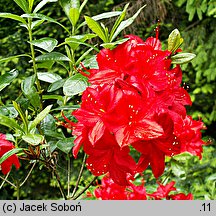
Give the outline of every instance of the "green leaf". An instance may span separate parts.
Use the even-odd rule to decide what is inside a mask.
[[[0,159],[0,164],[1,164],[7,159],[11,156],[19,152],[22,152],[24,150],[21,148],[14,148],[8,151],[4,154],[3,155]]]
[[[112,49],[116,47],[115,46],[123,43],[127,41],[128,40],[130,39],[128,38],[123,38],[125,39],[121,39],[117,41],[108,43],[104,43],[99,46],[101,46],[108,49]]]
[[[25,20],[26,19],[24,19],[21,17],[17,15],[10,13],[0,13],[0,17],[5,18],[13,19],[14,20],[21,22],[26,25],[27,24]]]
[[[69,12],[69,17],[73,26],[75,27],[77,22],[79,19],[80,14],[79,13],[79,9],[75,8],[71,8]]]
[[[181,161],[183,162],[188,160],[192,158],[190,157],[193,157],[193,155],[188,152],[184,152],[184,153],[179,154],[172,157],[174,160],[182,162]]]
[[[56,39],[52,38],[44,37],[46,38],[42,38],[38,40],[33,40],[32,42],[28,42],[30,43],[37,47],[38,47],[47,51],[48,52],[52,52],[54,48],[55,48],[58,43],[58,41]]]
[[[34,3],[34,0],[28,0],[29,6],[29,10],[31,13],[32,9]]]
[[[174,175],[184,180],[186,177],[186,172],[184,168],[184,164],[180,163],[177,161],[172,160],[171,163],[171,168]]]
[[[18,71],[14,69],[12,70],[11,71],[4,74],[5,75],[0,76],[0,91],[2,90],[12,82],[18,75]]]
[[[63,87],[63,91],[66,96],[72,96],[80,93],[84,91],[88,85],[87,78],[81,75],[81,74],[77,74],[73,76],[68,78],[65,83]]]
[[[88,67],[94,69],[92,68],[97,69],[98,69],[98,63],[96,57],[96,55],[93,55],[89,58],[87,58],[82,62],[85,67],[88,68]]]
[[[178,49],[183,42],[183,38],[181,38],[180,33],[178,29],[174,29],[170,34],[168,38],[168,50],[172,52],[173,53]]]
[[[25,78],[26,79],[22,81],[21,86],[22,91],[26,97],[30,102],[36,109],[40,107],[40,97],[34,85],[36,77],[34,74],[33,76],[32,76]]]
[[[81,13],[84,7],[88,1],[89,0],[84,0],[81,5],[79,9],[79,13]]]
[[[101,38],[105,43],[108,42],[107,34],[106,36],[105,33],[103,29],[100,25],[99,23],[98,23],[93,19],[87,16],[85,16],[85,19],[88,26],[96,35],[97,33],[97,36]]]
[[[59,0],[42,0],[42,1],[38,3],[38,4],[35,8],[33,12],[33,13],[37,13],[40,9],[48,3],[51,2],[56,2]]]
[[[38,134],[26,134],[28,135],[23,135],[22,138],[24,141],[32,145],[37,145],[41,143],[42,143],[42,142],[44,138],[42,135]]]
[[[56,20],[42,14],[34,13],[30,14],[25,14],[21,15],[21,17],[30,18],[34,18],[43,20],[48,21],[52,23],[55,23],[59,25],[66,31],[70,34],[70,32],[65,26],[58,22]]]
[[[74,145],[74,139],[75,138],[72,137],[68,138],[62,139],[57,142],[57,147],[62,151],[67,154],[69,153]]]
[[[0,114],[6,116],[10,118],[16,118],[18,116],[18,112],[16,110],[13,106],[12,104],[6,104],[8,105],[1,106],[0,109]]]
[[[24,132],[24,131],[17,122],[13,119],[0,114],[0,125],[3,125],[13,130],[17,130],[16,129],[22,132]]]
[[[13,102],[12,102],[15,109],[16,109],[20,116],[24,124],[25,129],[25,133],[28,133],[28,120],[20,107],[14,100]]]
[[[120,32],[133,23],[136,18],[142,10],[146,5],[145,5],[139,9],[133,16],[126,20],[121,22],[118,27],[115,31],[115,32],[112,37],[110,41],[111,42],[117,37]]]
[[[50,52],[52,53],[47,53],[43,55],[41,55],[35,58],[36,61],[71,61],[67,56],[61,53],[57,52]]]
[[[27,0],[13,0],[15,3],[16,1],[16,3],[25,13],[29,13],[30,12],[29,9],[28,5],[26,1]]]
[[[38,125],[49,113],[51,109],[52,105],[48,105],[50,106],[47,106],[44,110],[40,112],[32,122],[32,123],[29,129],[30,131]]]
[[[60,76],[57,74],[49,72],[38,72],[37,75],[39,80],[50,83],[53,83],[63,78],[60,77],[62,76]]]
[[[107,12],[91,17],[91,18],[96,21],[103,19],[109,18],[113,17],[118,16],[123,12],[119,11],[115,11],[113,12]],[[85,22],[81,23],[77,28],[78,29],[83,26],[87,24],[86,20]]]
[[[173,64],[182,64],[190,62],[190,61],[196,57],[196,55],[191,53],[179,53],[171,57],[172,63]]]
[[[54,99],[59,100],[63,102],[64,102],[64,98],[60,95],[43,95],[42,98],[43,100]]]
[[[110,41],[112,41],[112,38],[117,28],[124,19],[126,14],[126,11],[129,5],[129,4],[130,3],[126,4],[121,14],[116,21],[113,26],[112,30],[111,30],[109,38],[110,38]]]
[[[70,105],[66,106],[62,106],[54,109],[52,109],[52,111],[61,110],[75,110],[81,107],[79,106],[81,105]]]
[[[72,48],[70,49],[76,50],[80,44],[85,42],[85,41],[93,38],[97,36],[94,34],[86,34],[84,35],[78,35],[72,36],[68,38],[65,39],[66,44],[67,44]],[[80,42],[82,43],[79,43]]]
[[[65,83],[66,79],[62,79],[60,80],[59,80],[55,82],[50,85],[49,86],[47,92],[51,92],[56,90],[62,87],[63,87],[64,83]]]
[[[21,57],[25,57],[26,56],[30,58],[31,58],[31,56],[26,54],[19,54],[21,55],[17,55],[4,58],[0,59],[0,63],[7,61],[8,61]]]

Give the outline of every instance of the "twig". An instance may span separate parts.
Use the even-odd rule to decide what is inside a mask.
[[[5,182],[9,183],[9,184],[15,188],[16,188],[16,185],[15,185],[11,182],[8,180],[7,179],[9,175],[9,173],[4,179],[1,175],[0,177],[3,181],[0,187],[0,189],[1,189]]]
[[[80,178],[81,179],[85,164],[86,158],[86,154],[84,154],[82,165],[80,170],[78,178],[74,189],[72,193],[71,197],[75,197],[74,196],[77,190],[78,186],[80,182]]]
[[[25,183],[29,177],[33,170],[36,164],[36,161],[31,168],[29,172],[24,180],[20,185],[21,188]]]
[[[95,176],[91,182],[79,193],[75,196],[70,198],[73,200],[75,200],[85,192],[92,184],[97,178],[97,176]]]

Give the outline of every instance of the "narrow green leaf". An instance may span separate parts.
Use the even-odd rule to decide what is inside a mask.
[[[42,38],[38,40],[33,40],[32,42],[28,42],[30,43],[37,47],[38,47],[45,50],[49,52],[52,52],[54,48],[55,48],[58,43],[58,41],[56,39],[52,38],[44,37],[46,38]]]
[[[126,20],[121,22],[113,35],[110,41],[111,42],[117,37],[119,33],[127,27],[131,25],[142,10],[146,5],[145,5],[139,9],[133,16]]]
[[[33,12],[34,13],[36,13],[43,7],[48,3],[51,2],[56,2],[59,0],[42,0],[42,1],[38,3],[38,4],[35,8]]]
[[[112,49],[116,47],[115,46],[123,43],[127,41],[128,40],[130,39],[128,38],[123,38],[125,39],[121,39],[117,41],[108,43],[104,43],[99,46],[101,46],[108,49]]]
[[[32,145],[39,145],[41,142],[42,144],[42,142],[44,138],[42,135],[38,134],[26,134],[28,135],[23,135],[22,138],[24,141]]]
[[[192,157],[194,156],[188,152],[183,152],[183,153],[173,156],[173,158],[174,160],[182,162],[181,161],[183,162],[188,160]]]
[[[81,74],[77,74],[73,76],[68,78],[65,83],[63,87],[63,89],[64,95],[68,96],[72,96],[80,93],[84,91],[88,85],[87,78],[81,75]]]
[[[3,155],[0,159],[0,165],[7,159],[11,156],[15,154],[23,151],[23,149],[21,148],[14,148],[10,150],[4,154]]]
[[[53,83],[63,78],[60,78],[62,77],[57,74],[49,72],[38,72],[37,75],[38,75],[38,79],[45,82],[52,83]]]
[[[98,69],[99,67],[98,68],[98,63],[96,57],[96,55],[92,55],[90,58],[86,58],[82,63],[86,68]]]
[[[31,56],[26,54],[19,54],[21,55],[17,55],[4,58],[0,59],[0,63],[8,61],[21,57],[26,57],[24,56],[31,58]]]
[[[52,92],[62,87],[63,87],[64,83],[65,83],[66,79],[63,79],[59,80],[55,82],[50,85],[49,86],[47,92]]]
[[[84,0],[81,5],[79,9],[79,13],[81,13],[86,4],[87,4],[88,0]]]
[[[43,20],[58,24],[59,25],[66,31],[70,34],[70,32],[65,26],[58,22],[54,19],[49,17],[42,14],[34,13],[30,14],[24,14],[20,17],[30,18],[34,18]]]
[[[54,99],[59,100],[63,102],[64,102],[64,98],[60,95],[43,95],[42,98],[43,100]]]
[[[27,0],[13,0],[15,3],[16,1],[16,3],[25,13],[29,13],[30,12],[29,9],[28,5],[26,1]]]
[[[0,17],[5,18],[13,19],[14,20],[21,22],[26,25],[27,24],[25,20],[26,19],[24,19],[21,17],[17,15],[10,13],[0,13]]]
[[[85,19],[88,26],[96,35],[97,33],[97,36],[101,38],[105,43],[109,41],[106,40],[108,40],[103,29],[100,25],[99,23],[98,23],[93,19],[87,16],[85,16]]]
[[[112,30],[111,30],[109,38],[111,42],[111,40],[117,28],[124,19],[126,14],[126,11],[129,5],[129,3],[127,3],[124,8],[122,12],[114,24]]]
[[[76,62],[75,65],[78,66],[79,66],[82,60],[86,58],[86,56],[94,49],[92,48],[89,49],[83,53],[80,57]]]
[[[196,55],[192,53],[179,53],[171,57],[172,63],[173,64],[182,64],[190,62],[190,61],[196,57]]]
[[[33,121],[29,129],[30,131],[38,125],[49,113],[51,109],[52,105],[48,105],[50,106],[47,106],[44,110],[39,113]]]
[[[79,106],[81,105],[71,105],[67,106],[63,106],[53,109],[52,110],[52,111],[61,110],[75,110],[81,107]]]
[[[71,61],[67,56],[61,53],[57,52],[50,52],[52,53],[47,53],[43,55],[41,55],[35,58],[36,61]]]
[[[24,131],[17,122],[13,119],[0,114],[0,125],[3,125],[13,130],[18,130],[22,132],[24,132]]]
[[[14,101],[12,102],[14,107],[17,111],[19,114],[24,124],[25,129],[25,133],[28,133],[28,120],[20,107],[19,104],[18,104]]]
[[[29,6],[29,11],[31,12],[33,7],[34,1],[35,0],[28,0]]]
[[[57,147],[62,151],[67,154],[69,153],[74,145],[74,139],[75,138],[72,137],[68,138],[62,139],[57,142]]]
[[[172,52],[173,53],[178,49],[183,42],[183,37],[182,39],[180,33],[178,29],[174,29],[170,34],[168,38],[168,50]]]
[[[91,18],[96,21],[103,19],[107,19],[108,17],[108,19],[112,17],[118,16],[123,12],[121,11],[115,11],[113,12],[107,12],[91,17]],[[83,26],[87,24],[87,23],[85,20],[84,22],[80,24],[77,28],[78,29]]]
[[[86,34],[84,35],[78,35],[72,36],[68,38],[65,39],[66,44],[67,44],[72,48],[70,49],[76,50],[80,44],[85,42],[85,41],[93,38],[97,36],[94,34]],[[82,43],[79,43],[80,42]]]
[[[75,8],[71,8],[69,12],[69,17],[73,26],[75,27],[77,22],[79,19],[80,14],[79,13],[79,9]]]
[[[5,75],[0,76],[0,91],[2,90],[12,82],[18,75],[18,71],[14,69],[12,70],[11,71],[4,74]]]
[[[70,17],[70,9],[73,8],[78,10],[78,14],[79,12],[80,4],[80,0],[59,0],[59,2],[65,13],[68,17],[69,19]]]
[[[171,168],[174,175],[182,179],[185,179],[186,177],[186,172],[184,166],[185,165],[177,161],[172,160],[171,163]]]

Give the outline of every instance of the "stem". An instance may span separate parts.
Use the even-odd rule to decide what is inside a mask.
[[[67,178],[68,184],[68,189],[67,194],[69,198],[70,194],[70,168],[71,164],[70,161],[71,163],[70,159],[70,155],[68,153],[68,158],[69,156],[68,161],[68,171],[67,175],[68,179]]]
[[[8,180],[7,179],[10,173],[8,173],[5,178],[4,178],[0,176],[0,177],[3,181],[0,187],[0,190],[2,188],[5,182],[6,182],[12,186],[16,188],[16,185],[15,185],[11,182]]]
[[[33,65],[33,69],[34,73],[36,76],[36,83],[37,89],[40,95],[41,91],[42,92],[39,80],[37,74],[37,67],[35,57],[35,53],[33,45],[31,43],[33,39],[32,29],[31,28],[32,22],[31,18],[28,18],[28,31],[29,35],[30,47],[32,59]]]
[[[75,200],[85,192],[92,184],[97,178],[97,176],[95,176],[91,182],[79,193],[74,197],[70,198],[73,200]]]
[[[23,182],[20,184],[20,187],[22,187],[25,183],[29,177],[33,170],[36,164],[36,161],[31,168]]]
[[[56,170],[53,170],[54,174],[59,185],[59,188],[62,195],[65,200],[67,200],[67,197],[62,186],[61,181],[60,183],[60,178]]]
[[[21,199],[20,198],[20,185],[18,179],[17,182],[17,187],[16,185],[17,193],[17,200]]]
[[[76,184],[71,197],[75,197],[74,196],[76,192],[81,179],[83,172],[85,164],[86,158],[86,154],[84,154],[84,155],[81,168],[78,176]]]

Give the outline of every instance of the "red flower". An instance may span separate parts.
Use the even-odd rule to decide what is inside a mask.
[[[5,175],[9,172],[10,172],[12,165],[14,164],[17,170],[20,166],[20,164],[17,156],[15,154],[11,156],[4,161],[0,166],[3,174]],[[6,136],[4,134],[0,134],[0,157],[1,157],[7,152],[14,148],[15,148],[12,143],[7,140],[6,141]]]
[[[170,195],[169,194],[168,199],[175,200],[193,200],[193,196],[190,192],[188,195],[186,195],[182,193],[178,193],[180,194]]]

